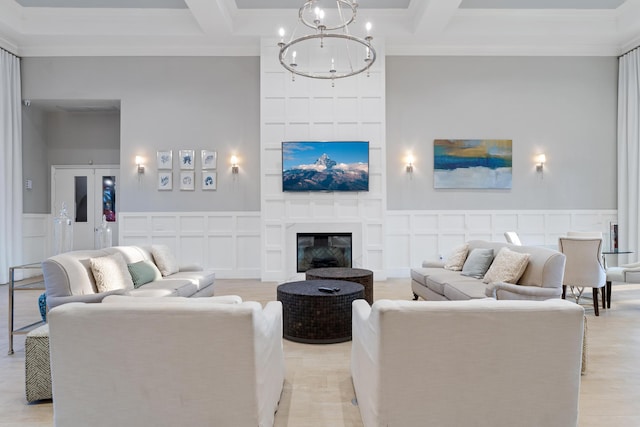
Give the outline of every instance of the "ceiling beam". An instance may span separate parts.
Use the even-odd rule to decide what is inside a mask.
[[[227,33],[232,32],[233,24],[231,14],[229,10],[228,3],[223,0],[184,0],[204,34],[218,34],[222,32]]]
[[[449,23],[457,11],[462,0],[428,0],[418,3],[418,10],[414,11],[415,15],[414,26],[414,33],[419,36],[430,38],[441,34]]]

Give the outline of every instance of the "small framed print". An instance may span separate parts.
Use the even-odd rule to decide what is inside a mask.
[[[186,191],[190,191],[195,189],[194,176],[194,172],[192,171],[183,171],[181,172],[180,173],[180,190]]]
[[[217,190],[217,172],[202,171],[202,190]]]
[[[202,168],[203,170],[212,169],[216,169],[217,167],[217,151],[203,150],[201,152]]]
[[[158,174],[158,190],[172,190],[172,172],[163,171],[159,171]]]
[[[180,169],[187,170],[193,170],[195,165],[194,150],[179,150],[180,162]]]
[[[160,170],[168,169],[172,169],[172,150],[163,150],[161,151],[157,151],[157,169]]]

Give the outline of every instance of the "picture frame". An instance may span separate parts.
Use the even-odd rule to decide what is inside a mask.
[[[194,154],[195,156],[195,151],[191,149],[185,150],[179,150],[180,162],[180,169],[185,170],[193,170],[195,167],[195,161]]]
[[[159,171],[158,174],[158,190],[161,191],[171,191],[173,188],[172,183],[172,179],[173,173],[169,171],[170,172],[164,171]]]
[[[193,171],[181,171],[180,174],[180,190],[183,191],[191,191],[195,190],[194,173]]]
[[[201,161],[202,169],[205,170],[213,169],[217,169],[217,152],[210,150],[201,150]]]
[[[157,169],[160,170],[172,169],[173,165],[172,158],[172,150],[157,150]]]
[[[213,191],[217,190],[217,172],[203,171],[202,174],[202,190],[205,191]]]

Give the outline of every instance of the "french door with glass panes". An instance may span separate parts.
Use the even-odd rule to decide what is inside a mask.
[[[73,224],[73,250],[96,248],[97,242],[95,241],[96,229],[101,226],[103,214],[105,215],[108,224],[112,231],[112,244],[117,246],[118,226],[116,219],[118,208],[116,191],[119,174],[119,169],[115,167],[98,167],[80,168],[60,166],[52,166],[51,193],[53,218],[60,214],[63,202],[66,206],[67,213]]]

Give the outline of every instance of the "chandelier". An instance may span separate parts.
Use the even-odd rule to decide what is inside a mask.
[[[370,35],[371,24],[367,23],[365,27],[367,34],[363,39],[349,33],[349,27],[356,19],[358,4],[356,0],[335,0],[336,10],[331,9],[326,12],[318,6],[320,0],[307,0],[299,10],[298,17],[298,23],[288,42],[284,40],[285,32],[284,28],[280,28],[279,55],[279,61],[283,67],[292,73],[292,81],[296,75],[310,78],[331,80],[334,87],[334,80],[353,76],[366,71],[368,77],[370,68],[376,60],[376,53],[370,41],[374,38]],[[313,31],[295,38],[296,30],[302,26]]]

